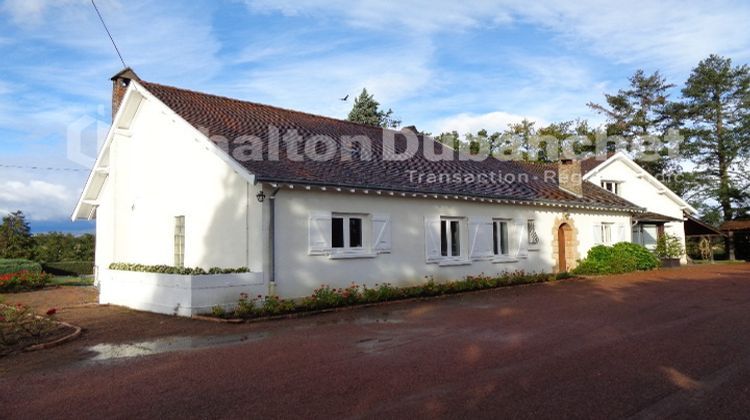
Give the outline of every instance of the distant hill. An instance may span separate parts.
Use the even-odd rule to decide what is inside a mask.
[[[88,233],[95,233],[95,222],[81,221],[72,222],[69,220],[61,219],[59,220],[46,220],[42,221],[30,220],[29,223],[32,233],[36,234],[39,233],[54,232],[71,233],[76,235]]]

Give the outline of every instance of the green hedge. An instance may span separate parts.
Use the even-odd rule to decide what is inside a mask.
[[[124,263],[113,263],[108,267],[113,270],[144,272],[170,274],[193,275],[223,274],[236,273],[243,273],[251,271],[247,267],[231,268],[225,268],[213,267],[207,270],[199,267],[178,267],[163,265],[148,265]]]
[[[16,273],[22,271],[27,271],[35,273],[38,273],[42,271],[42,267],[39,263],[32,261],[24,259],[0,259],[0,274]]]
[[[652,253],[644,247],[640,245],[626,242],[621,242],[611,246],[598,245],[590,249],[585,259],[581,260],[578,265],[572,272],[575,274],[617,274],[635,271],[651,270],[659,267],[660,263],[659,259]]]
[[[42,267],[45,272],[58,276],[71,276],[92,275],[94,272],[94,261],[63,261],[61,262],[42,263]]]

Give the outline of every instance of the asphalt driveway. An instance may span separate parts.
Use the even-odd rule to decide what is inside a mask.
[[[505,418],[706,417],[739,418],[750,414],[750,264],[694,267],[587,280],[576,280],[494,290],[415,303],[403,303],[293,320],[240,325],[223,325],[144,314],[111,307],[112,316],[126,332],[128,319],[153,319],[153,331],[142,331],[140,341],[104,342],[110,338],[79,310],[67,316],[92,323],[87,337],[59,348],[0,359],[0,417],[7,418],[319,418],[393,418],[438,417]]]

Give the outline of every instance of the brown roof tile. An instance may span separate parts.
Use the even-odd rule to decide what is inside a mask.
[[[748,220],[733,220],[724,222],[720,227],[720,230],[725,232],[734,231],[739,231],[750,230],[750,219]]]
[[[250,135],[259,137],[264,143],[264,160],[238,161],[261,182],[270,182],[349,187],[432,194],[467,196],[539,202],[554,202],[603,207],[631,211],[641,209],[634,205],[589,183],[584,184],[584,197],[578,197],[560,189],[555,182],[546,182],[537,170],[531,171],[529,167],[490,158],[481,162],[454,159],[434,162],[427,159],[422,152],[425,145],[433,146],[438,155],[445,146],[420,136],[419,152],[413,157],[403,161],[384,160],[383,129],[301,112],[181,89],[143,81],[138,81],[150,92],[194,127],[208,132],[209,136],[220,135],[230,140],[229,155],[239,146],[230,141],[236,137]],[[365,136],[372,140],[372,158],[368,160],[354,158],[351,162],[338,159],[320,162],[307,159],[300,161],[291,160],[284,147],[280,147],[279,160],[266,160],[270,139],[268,126],[277,127],[283,135],[286,130],[294,129],[304,138],[319,135],[329,136],[340,145],[341,136]],[[515,175],[528,174],[529,182],[448,182],[420,183],[410,178],[410,174],[459,174],[476,177],[482,174],[498,173]],[[406,149],[406,139],[398,132],[395,136],[395,149],[400,152]],[[303,154],[304,145],[300,144],[297,152]],[[448,151],[456,157],[458,152]],[[386,149],[386,154],[394,152]]]

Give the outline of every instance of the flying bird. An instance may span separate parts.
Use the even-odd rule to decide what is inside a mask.
[[[349,96],[349,94],[348,94],[344,97],[339,99],[342,101],[347,101],[347,100]]]

